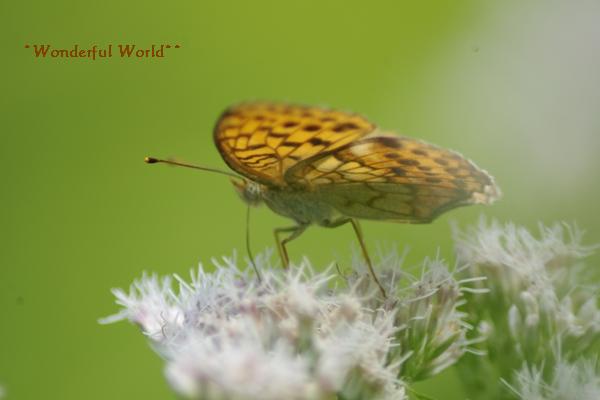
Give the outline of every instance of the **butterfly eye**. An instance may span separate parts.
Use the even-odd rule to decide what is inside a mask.
[[[241,181],[232,179],[232,182],[236,191],[242,200],[247,204],[251,206],[258,206],[262,201],[262,191],[259,185],[254,182],[245,180]]]

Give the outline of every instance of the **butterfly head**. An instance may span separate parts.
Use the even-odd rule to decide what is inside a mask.
[[[236,191],[242,200],[247,204],[251,206],[258,206],[263,201],[262,190],[261,185],[255,182],[249,180],[243,179],[231,179],[232,182]]]

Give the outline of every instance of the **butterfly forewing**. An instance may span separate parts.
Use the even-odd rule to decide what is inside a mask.
[[[316,190],[324,201],[332,205],[342,214],[350,217],[408,222],[429,222],[444,211],[466,204],[492,202],[499,194],[492,178],[485,172],[457,153],[406,137],[390,136],[373,136],[355,142],[328,153],[314,156],[299,163],[288,171],[285,177],[291,186],[303,190]]]
[[[373,124],[359,115],[313,107],[280,104],[260,103],[248,103],[232,107],[221,116],[216,125],[214,133],[215,142],[224,159],[230,167],[242,175],[268,186],[287,186],[284,176],[287,170],[302,161],[317,155],[327,153],[351,143],[372,132],[376,128]]]

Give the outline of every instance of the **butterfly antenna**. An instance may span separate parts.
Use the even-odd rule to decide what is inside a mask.
[[[250,241],[250,209],[251,211],[250,205],[247,206],[246,221],[246,247],[248,255],[250,259],[250,261],[257,276],[259,284],[260,283],[262,283],[262,278],[258,268],[256,264],[255,265],[254,257],[251,250]]]
[[[207,167],[199,166],[187,163],[171,160],[160,159],[152,157],[145,157],[144,161],[149,164],[161,163],[189,168],[196,169],[204,171],[217,173],[233,177],[237,179],[242,179],[238,175],[217,169]]]

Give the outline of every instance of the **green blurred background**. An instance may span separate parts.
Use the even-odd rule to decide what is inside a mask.
[[[143,164],[144,155],[178,158],[210,166],[225,167],[212,142],[211,131],[218,114],[230,104],[251,99],[279,100],[329,106],[360,112],[385,128],[458,150],[494,174],[505,195],[495,206],[457,209],[428,226],[363,223],[368,245],[375,251],[378,245],[410,246],[409,265],[438,251],[453,263],[449,223],[453,220],[465,227],[483,214],[537,229],[538,222],[575,221],[588,232],[587,243],[600,242],[599,184],[600,104],[598,1],[482,1],[275,1],[87,2],[63,0],[0,3],[2,66],[0,106],[1,215],[0,290],[0,384],[6,388],[9,399],[174,399],[162,376],[162,364],[135,327],[125,323],[101,327],[96,319],[116,312],[110,287],[125,287],[144,270],[185,275],[191,267],[237,249],[244,255],[244,208],[227,179],[217,175]],[[182,45],[162,59],[36,59],[25,44],[50,44],[57,48],[128,43],[144,46],[166,43]],[[289,247],[293,259],[305,254],[322,267],[334,259],[348,260],[354,241],[350,227],[333,230],[313,228]],[[289,223],[263,208],[253,213],[252,238],[255,251],[272,245],[272,229]],[[451,370],[418,388],[437,399],[460,399],[464,397]],[[597,254],[588,261],[600,265]]]

